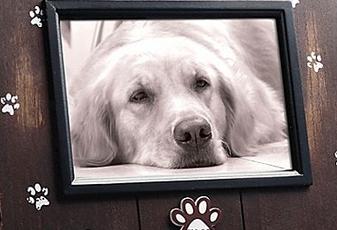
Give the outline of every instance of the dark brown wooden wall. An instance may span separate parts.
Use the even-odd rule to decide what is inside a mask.
[[[208,195],[216,206],[222,209],[224,216],[222,223],[215,229],[240,230],[298,230],[337,230],[337,168],[334,154],[337,149],[337,31],[337,3],[333,0],[301,0],[294,11],[307,123],[314,184],[308,188],[287,188],[227,190],[169,193],[151,193],[144,195],[132,195],[121,197],[99,197],[86,200],[66,200],[57,195],[57,185],[58,177],[55,166],[57,162],[55,140],[55,119],[51,104],[46,59],[42,29],[31,25],[28,11],[40,2],[29,0],[2,0],[0,6],[0,97],[9,92],[19,95],[21,107],[14,116],[0,114],[0,230],[43,229],[105,230],[116,229],[134,230],[178,229],[169,222],[168,214],[170,209],[178,206],[182,197],[189,196],[195,198],[201,195]],[[50,189],[49,198],[51,205],[38,211],[26,202],[26,187],[39,182]],[[312,51],[321,53],[324,66],[318,73],[307,67],[306,57]]]

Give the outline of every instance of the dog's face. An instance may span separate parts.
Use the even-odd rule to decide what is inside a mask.
[[[197,167],[215,165],[224,163],[227,154],[223,145],[225,135],[229,125],[228,116],[233,110],[230,103],[229,92],[230,88],[221,80],[219,66],[222,62],[217,57],[202,46],[183,38],[158,38],[142,41],[119,48],[115,51],[117,61],[105,73],[103,79],[110,78],[104,82],[104,92],[114,114],[109,116],[113,121],[114,133],[113,137],[118,147],[116,158],[119,162],[124,162],[172,168]]]

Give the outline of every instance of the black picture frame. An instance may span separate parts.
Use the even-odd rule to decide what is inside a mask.
[[[60,167],[64,194],[69,195],[108,193],[121,193],[159,191],[170,191],[204,189],[242,188],[285,186],[306,186],[312,184],[312,180],[307,139],[304,110],[295,35],[293,24],[292,8],[290,2],[249,1],[139,1],[129,1],[125,2],[119,1],[45,1],[47,32],[50,57],[52,81],[54,89],[59,145]],[[65,85],[65,78],[60,29],[60,20],[124,19],[206,19],[226,18],[276,18],[284,88],[285,93],[286,109],[288,120],[290,147],[293,169],[297,171],[299,175],[283,177],[203,180],[135,183],[87,185],[73,185],[74,174],[72,164],[70,136],[69,132],[67,100]]]

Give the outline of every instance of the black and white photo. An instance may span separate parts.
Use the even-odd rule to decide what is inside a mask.
[[[60,31],[67,111],[71,162],[74,174],[73,185],[140,183],[153,182],[285,177],[298,176],[298,171],[294,169],[289,122],[290,121],[287,103],[289,90],[285,87],[284,65],[282,57],[284,53],[280,47],[282,40],[277,19],[272,17],[254,18],[246,18],[148,19],[60,20]]]

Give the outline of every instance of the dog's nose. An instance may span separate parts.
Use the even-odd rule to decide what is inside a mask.
[[[210,125],[209,124],[206,120],[201,118],[196,118],[198,119],[184,120],[178,123],[174,129],[174,138],[177,143],[178,144],[184,148],[199,148],[203,147],[208,144],[209,140],[212,138],[212,134]]]

